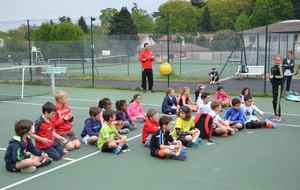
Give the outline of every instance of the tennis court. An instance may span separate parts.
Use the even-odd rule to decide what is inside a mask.
[[[83,145],[80,149],[67,154],[71,161],[62,160],[54,163],[48,167],[40,168],[35,174],[12,173],[6,171],[3,159],[8,140],[13,136],[13,126],[15,121],[24,118],[34,120],[38,118],[41,112],[41,105],[47,101],[54,101],[51,95],[33,97],[22,100],[2,101],[0,105],[1,124],[0,133],[0,155],[2,159],[0,169],[0,189],[33,189],[42,188],[46,190],[59,189],[85,189],[96,188],[108,190],[123,189],[212,189],[238,190],[299,189],[300,166],[299,159],[300,134],[299,103],[282,101],[283,113],[282,121],[276,129],[243,130],[234,136],[226,138],[212,138],[220,144],[214,145],[207,145],[205,141],[197,148],[191,148],[187,149],[188,156],[187,160],[183,162],[171,160],[160,160],[149,156],[149,150],[141,145],[141,127],[127,135],[131,151],[118,155],[98,152],[96,147]],[[69,102],[75,118],[74,123],[74,132],[79,135],[83,126],[84,119],[88,117],[88,108],[97,104],[97,98],[109,97],[114,102],[120,99],[125,99],[129,101],[136,92],[131,91],[73,88],[58,88],[67,92],[69,96]],[[145,93],[143,97],[144,111],[155,107],[160,113],[160,106],[164,93]],[[271,98],[255,98],[256,103],[266,113],[266,117],[271,115]]]

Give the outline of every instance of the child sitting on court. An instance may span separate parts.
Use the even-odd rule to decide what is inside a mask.
[[[173,134],[176,139],[181,141],[184,146],[198,146],[202,139],[200,137],[199,139],[200,131],[196,128],[194,127],[195,125],[193,120],[191,116],[191,111],[189,107],[187,106],[182,106],[181,105],[180,110],[177,116],[178,116],[175,123],[175,129],[173,130]]]
[[[8,148],[6,150],[4,159],[6,165],[6,169],[11,172],[18,172],[31,173],[35,172],[37,167],[45,166],[51,164],[53,160],[48,157],[47,153],[40,150],[35,147],[31,139],[31,138],[27,135],[31,133],[33,122],[29,120],[20,120],[15,123],[15,135],[9,142]]]
[[[241,103],[239,99],[238,98],[234,98],[233,100],[232,98],[232,107],[229,108],[226,113],[224,119],[228,121],[230,126],[236,130],[237,131],[243,129],[245,120],[244,118],[243,111],[241,108]]]
[[[175,96],[175,92],[173,88],[168,88],[167,93],[166,91],[166,96],[164,97],[164,101],[163,99],[161,110],[162,108],[162,113],[167,114],[175,114],[179,111],[178,110],[179,107]]]
[[[220,86],[216,88],[218,89],[217,90],[215,94],[215,100],[220,101],[221,101],[222,105],[222,107],[226,107],[230,106],[231,97],[225,92],[224,87]]]
[[[128,114],[127,109],[128,104],[127,104],[126,100],[120,100],[116,102],[116,110],[117,108],[116,115],[116,120],[121,121],[123,121],[123,129],[129,129],[131,131],[137,128],[136,123],[132,121]]]
[[[102,115],[105,110],[109,110],[112,109],[112,103],[110,99],[108,98],[104,98],[101,100],[99,100],[98,105],[98,107],[100,111],[100,119],[101,123],[104,123],[103,117]],[[125,134],[129,132],[129,129],[125,128],[124,129],[124,124],[122,120],[117,120],[113,122],[113,123],[117,129],[120,134]]]
[[[143,110],[142,103],[142,98],[140,94],[135,94],[130,102],[128,112],[129,117],[131,118],[133,122],[139,123],[143,123],[145,119],[146,114],[145,113]]]
[[[172,130],[172,118],[167,116],[162,116],[159,120],[160,129],[157,130],[152,136],[150,140],[150,155],[154,157],[163,159],[164,158],[169,158],[182,161],[186,159],[186,153],[182,148],[182,143],[179,141],[175,141],[172,136],[170,131]]]
[[[251,95],[250,90],[248,87],[244,87],[241,92],[240,95],[240,100],[243,105],[244,102],[244,97],[247,95]]]
[[[201,96],[202,93],[206,91],[206,85],[202,84],[200,84],[195,91],[195,103],[196,101],[198,105],[202,103]]]
[[[35,132],[29,135],[34,138],[37,148],[45,152],[49,155],[49,157],[56,161],[61,159],[65,154],[64,150],[60,143],[54,140],[54,137],[59,140],[63,142],[67,142],[67,139],[57,134],[54,130],[54,126],[52,122],[53,117],[56,113],[56,108],[54,104],[50,102],[46,102],[42,107],[42,114],[39,119],[35,121],[34,131]]]
[[[209,113],[213,118],[213,135],[216,136],[220,136],[225,137],[229,134],[233,135],[235,133],[234,129],[229,126],[229,122],[228,121],[224,121],[219,115],[220,112],[222,108],[221,103],[220,101],[212,101],[211,104],[211,110]]]
[[[217,70],[216,72],[216,68],[212,68],[212,71],[209,73],[208,73],[210,77],[210,84],[219,84],[219,76]]]
[[[55,115],[53,119],[53,124],[55,128],[55,132],[59,135],[68,140],[64,142],[60,141],[60,139],[55,139],[62,144],[66,150],[70,151],[76,149],[80,148],[80,142],[77,137],[75,133],[73,131],[73,120],[74,118],[70,108],[67,104],[68,99],[67,94],[66,92],[62,91],[57,91],[55,95],[56,107],[57,110]]]
[[[246,95],[244,98],[244,103],[241,107],[242,110],[246,121],[245,122],[245,126],[247,129],[264,128],[274,128],[276,127],[274,123],[266,119],[267,120],[263,120],[259,118],[261,116],[265,113],[256,106],[254,104],[254,100],[252,96],[250,95]]]
[[[103,118],[105,122],[104,123],[99,133],[99,139],[98,137],[97,147],[103,152],[112,152],[116,154],[119,154],[124,150],[128,148],[128,147],[127,143],[126,145],[127,137],[119,134],[113,123],[115,121],[116,117],[115,112],[112,110],[105,110],[103,113]]]
[[[179,88],[178,105],[181,106],[187,106],[192,110],[190,111],[196,112],[198,108],[198,107],[197,103],[193,102],[192,101],[190,95],[190,88],[188,87],[181,87]]]
[[[85,145],[90,144],[94,145],[97,141],[99,132],[102,126],[100,119],[100,112],[98,108],[96,107],[90,107],[89,112],[90,117],[85,120],[84,124],[84,128],[81,134],[82,140],[82,141]]]
[[[148,147],[150,144],[150,140],[154,132],[155,133],[159,128],[159,116],[156,110],[152,109],[149,109],[147,112],[147,117],[144,124],[142,131],[142,143],[146,146]]]
[[[203,92],[201,95],[202,103],[198,105],[198,113],[209,113],[211,110],[211,105],[210,96],[209,96],[210,94],[206,92]]]

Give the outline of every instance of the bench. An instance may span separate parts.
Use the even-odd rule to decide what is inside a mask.
[[[47,75],[51,75],[52,71],[53,68],[53,70],[54,75],[65,75],[66,77],[67,67],[46,67],[46,68],[42,73],[42,74]]]
[[[245,70],[249,72],[243,73],[241,73],[241,68],[242,68],[241,64],[238,68],[237,73],[236,71],[235,75],[237,79],[241,79],[245,76],[258,76],[262,78],[264,74],[264,66],[245,66]]]

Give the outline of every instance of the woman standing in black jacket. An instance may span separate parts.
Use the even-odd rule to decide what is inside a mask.
[[[290,86],[294,70],[294,60],[292,58],[292,51],[288,51],[288,53],[287,58],[283,59],[282,66],[283,64],[284,74],[284,80],[285,78],[284,82],[284,84],[286,80],[286,92],[290,91]]]

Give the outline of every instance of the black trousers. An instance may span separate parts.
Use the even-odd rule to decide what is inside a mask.
[[[142,74],[142,85],[141,85],[143,89],[143,90],[147,90],[147,86],[146,81],[147,83],[146,79],[148,80],[148,84],[149,90],[152,90],[153,84],[153,70],[151,69],[143,69]]]
[[[273,101],[272,99],[273,106],[273,110],[275,115],[277,116],[281,116],[281,108],[280,101],[281,97],[278,98],[280,92],[280,96],[281,96],[283,88],[283,82],[275,82],[277,83],[272,83],[272,89]],[[279,104],[278,107],[279,107],[278,112],[277,114],[277,104]],[[281,90],[279,93],[279,86],[281,86]],[[278,101],[279,98],[279,103]]]
[[[285,76],[286,86],[286,91],[290,91],[290,87],[292,78],[292,76]]]

